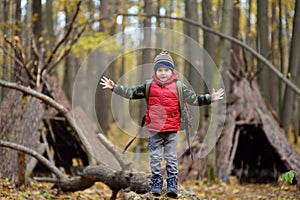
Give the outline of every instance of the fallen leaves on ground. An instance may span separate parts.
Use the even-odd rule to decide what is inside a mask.
[[[213,184],[202,181],[194,181],[189,181],[179,184],[179,195],[178,199],[186,200],[199,199],[217,200],[221,199],[230,200],[252,199],[259,200],[268,200],[277,199],[278,195],[285,200],[300,200],[300,189],[295,185],[284,184],[281,189],[280,194],[279,193],[280,185],[268,184],[249,184],[227,183],[221,182]],[[74,199],[81,200],[105,200],[110,198],[111,191],[104,183],[97,183],[93,186],[83,191],[71,192],[64,192],[53,188],[53,184],[47,183],[42,183],[31,181],[29,185],[25,187],[24,186],[17,188],[7,179],[0,179],[0,199],[19,200],[27,199],[38,200],[62,200]],[[120,192],[117,199],[130,199],[134,200],[151,199],[169,199],[165,194],[165,188],[162,196],[158,198],[154,198],[151,194],[137,194],[133,192]]]

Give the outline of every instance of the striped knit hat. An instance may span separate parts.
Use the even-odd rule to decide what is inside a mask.
[[[173,60],[171,56],[167,50],[162,50],[154,59],[154,71],[155,71],[160,67],[167,67],[173,71],[174,71],[174,64]]]

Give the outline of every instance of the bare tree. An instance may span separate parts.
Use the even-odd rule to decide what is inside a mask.
[[[216,63],[220,71],[223,73],[226,71],[227,66],[230,66],[231,61],[230,58],[230,53],[231,43],[222,38],[221,38],[219,42],[219,46],[216,58]],[[227,35],[231,35],[232,33],[232,20],[231,22],[233,11],[233,5],[231,0],[225,0],[222,9],[222,21],[220,31],[225,34]],[[216,159],[216,151],[215,149],[211,152],[215,155],[213,155],[214,160],[210,162],[215,164],[213,169],[211,165],[209,171],[212,171],[215,177],[216,171],[217,170],[215,166],[216,166],[218,161]],[[225,79],[225,87],[229,88],[228,87],[229,82],[228,80],[226,81]],[[214,134],[211,138],[213,143],[216,136]],[[213,85],[217,84],[218,80],[215,80],[215,78],[213,78],[214,82]]]
[[[5,0],[1,2],[2,10],[1,22],[4,23],[10,22],[9,21],[9,19],[12,18],[12,7],[13,1],[9,1]],[[2,64],[3,68],[2,66],[0,69],[2,76],[5,76],[9,81],[11,76],[12,78],[12,73],[10,67],[10,63],[9,57],[5,56],[3,56]],[[3,34],[4,38],[11,38],[11,32],[7,26],[4,26],[2,30],[3,30]],[[7,94],[6,90],[3,88],[1,88],[0,91],[0,100]],[[3,48],[8,49],[9,47],[9,46],[5,41],[3,44]]]
[[[272,62],[277,64],[278,62],[277,56],[278,54],[276,49],[277,49],[278,30],[276,29],[278,18],[277,20],[276,2],[272,2],[271,7],[272,12],[271,23],[271,46],[270,44],[271,50],[271,58]],[[270,90],[270,96],[274,98],[270,98],[270,102],[274,110],[276,110],[278,114],[280,106],[279,101],[279,99],[282,97],[279,95],[280,87],[279,81],[278,79],[274,73],[270,73],[270,85],[273,86],[279,86],[277,87],[271,87]],[[276,65],[278,69],[280,69],[279,66],[281,65]]]
[[[285,60],[284,52],[283,37],[283,11],[282,0],[278,0],[279,14],[278,12],[279,17],[278,22],[279,20],[278,27],[278,40],[279,54],[280,62],[279,66],[280,70],[283,74],[284,70]],[[279,104],[278,109],[279,113],[281,113],[282,103],[282,95],[283,91],[282,88],[282,84],[279,80],[278,82],[278,97],[279,95],[278,102]]]
[[[96,99],[97,99],[95,107],[97,115],[102,131],[106,134],[109,127],[109,124],[111,120],[110,107],[110,96],[108,95],[104,92],[100,88],[96,90]],[[100,6],[100,17],[103,19],[109,19],[110,16],[112,11],[110,1],[106,0],[102,0]],[[97,55],[93,54],[92,53],[89,57],[89,65],[93,65],[98,62],[96,61],[98,60],[102,60],[102,62],[108,59],[110,57],[104,52],[102,52]],[[107,34],[110,32],[115,31],[115,28],[111,27],[114,25],[108,23],[107,20],[101,20],[100,23],[99,32],[104,33],[102,34]],[[107,74],[113,79],[115,78],[115,67],[113,62],[104,73]],[[90,76],[93,76],[93,73],[91,69],[90,72]],[[90,68],[93,69],[93,67]]]
[[[270,50],[269,46],[269,30],[268,23],[269,25],[268,14],[268,1],[266,0],[257,0],[257,17],[258,23],[257,28],[258,32],[257,39],[258,43],[258,47],[260,54],[267,58],[269,57]],[[264,96],[269,102],[270,100],[270,73],[268,69],[262,66],[264,64],[259,61],[258,64],[258,70],[260,71],[258,75],[258,80]]]
[[[239,39],[240,25],[240,9],[241,7],[240,2],[241,1],[237,0],[233,5],[232,23],[232,36],[235,38]],[[234,70],[237,70],[240,64],[241,59],[240,52],[241,49],[235,44],[232,44],[232,48],[231,63],[232,63],[231,65]]]
[[[212,5],[211,1],[207,0],[203,0],[202,3],[202,20],[204,25],[210,28],[213,28],[213,22]],[[214,35],[204,30],[203,38],[204,42],[204,47],[205,49],[212,58],[216,57],[215,56],[215,47],[214,49],[215,43],[215,39]],[[212,79],[212,75],[211,75],[204,73],[208,75],[208,79]]]
[[[67,97],[70,102],[72,101],[72,92],[73,84],[76,74],[77,70],[79,67],[76,63],[76,57],[75,59],[71,50],[66,56],[64,60],[64,67],[63,86],[62,86],[65,93]],[[65,17],[65,24],[69,24],[71,22],[72,18],[72,14],[71,10],[74,9],[66,4],[64,5]],[[66,40],[64,44],[66,48],[68,45],[68,41]],[[68,27],[65,27],[64,31],[66,32],[68,31]]]
[[[300,56],[299,58],[300,50],[300,38],[298,37],[300,33],[300,1],[298,0],[297,0],[295,6],[295,12],[293,24],[293,32],[292,36],[290,52],[289,59],[289,68],[288,70],[291,77],[291,81],[295,82],[296,84],[297,80],[297,74],[299,69],[300,63]],[[295,93],[288,87],[286,87],[284,95],[282,114],[282,121],[285,131],[286,134],[288,135],[290,128],[291,119],[294,111],[293,106],[295,102]]]
[[[47,33],[49,40],[49,44],[47,45],[47,49],[49,49],[49,51],[52,51],[54,46],[55,40],[54,30],[54,26],[53,7],[53,0],[47,0],[46,2],[44,22],[45,20],[45,28],[47,29]]]
[[[200,87],[198,87],[204,84],[202,82],[201,84],[201,79],[199,78],[199,74],[196,69],[195,71],[195,67],[190,64],[191,60],[194,63],[200,62],[199,60],[199,56],[194,55],[194,52],[192,48],[186,45],[186,50],[185,48],[187,59],[189,59],[185,61],[185,75],[189,80],[191,84],[191,85],[195,85],[194,90],[199,93],[200,91]],[[198,4],[196,0],[186,0],[185,3],[185,17],[194,21],[198,21],[199,20],[198,11]],[[184,30],[185,34],[194,40],[195,40],[195,42],[199,43],[199,30],[195,27],[185,22],[184,26]],[[203,92],[203,87],[202,90]]]

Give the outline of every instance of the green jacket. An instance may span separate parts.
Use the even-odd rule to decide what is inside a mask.
[[[113,90],[115,93],[125,98],[130,99],[140,99],[145,98],[146,90],[146,84],[151,80],[148,80],[143,83],[135,87],[129,88],[119,84],[115,84]],[[211,95],[209,94],[202,94],[204,95],[197,94],[191,90],[183,83],[182,82],[183,97],[185,102],[186,102],[191,105],[195,106],[199,106],[211,104]]]

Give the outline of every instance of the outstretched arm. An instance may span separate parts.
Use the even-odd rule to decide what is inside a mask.
[[[100,85],[102,85],[102,88],[105,89],[109,89],[116,93],[117,94],[128,99],[140,99],[145,97],[145,84],[142,84],[135,87],[129,88],[126,87],[122,85],[115,83],[110,79],[104,76],[100,79]]]
[[[198,106],[208,105],[224,98],[224,89],[222,88],[220,88],[216,93],[214,88],[213,91],[210,95],[209,93],[205,94],[197,94],[193,91],[189,89],[188,88],[185,84],[182,85],[183,93],[183,97],[186,102],[191,105]]]
[[[214,102],[220,100],[224,98],[224,90],[225,89],[221,88],[219,90],[215,92],[215,89],[213,89],[213,91],[211,95],[211,102]]]

